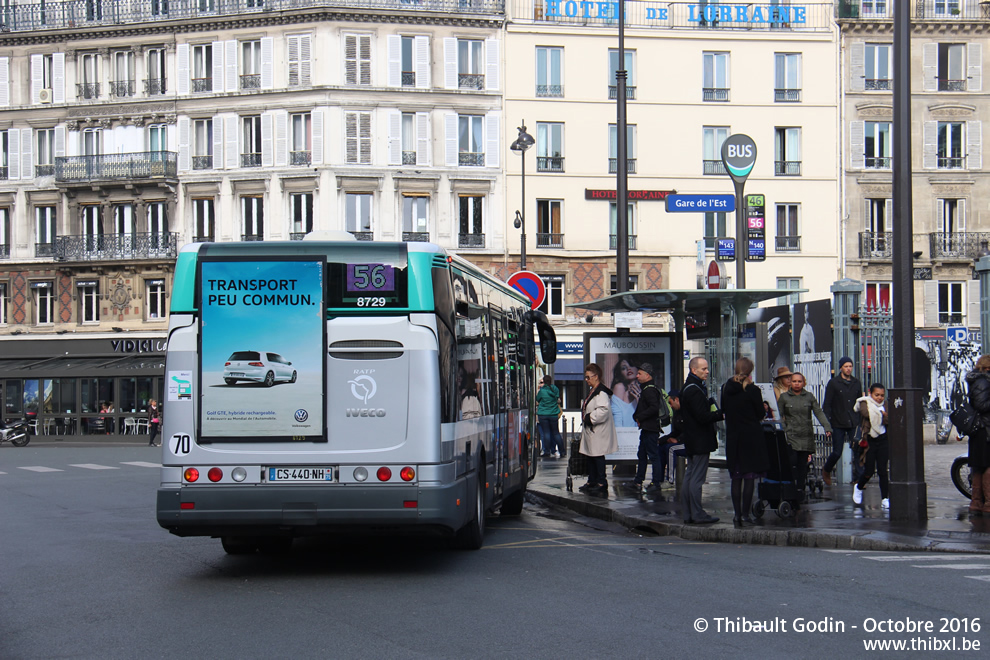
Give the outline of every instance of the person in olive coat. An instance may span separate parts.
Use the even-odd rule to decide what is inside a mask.
[[[769,470],[769,460],[762,425],[764,411],[762,391],[753,382],[751,376],[755,365],[749,358],[741,357],[735,362],[735,374],[723,385],[721,403],[726,423],[726,458],[731,480],[731,495],[734,511],[733,524],[754,523],[749,514],[753,498],[755,479],[764,475]]]
[[[809,468],[809,457],[815,453],[815,437],[813,428],[812,415],[816,417],[825,430],[826,437],[831,438],[832,429],[830,423],[814,395],[805,388],[806,381],[803,374],[796,372],[792,374],[790,388],[778,397],[778,406],[784,426],[787,442],[791,451],[791,463],[795,470],[795,480],[799,493],[803,494]]]

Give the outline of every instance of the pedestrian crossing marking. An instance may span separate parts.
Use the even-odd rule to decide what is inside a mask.
[[[70,464],[71,467],[75,467],[94,470],[115,470],[120,468],[110,466],[106,466],[97,464]]]
[[[161,468],[161,464],[143,461],[133,461],[131,462],[121,462],[121,464],[135,466],[140,467],[157,468]]]
[[[18,469],[42,473],[47,472],[60,472],[64,471],[64,470],[42,466],[23,466]]]
[[[873,556],[865,558],[875,561],[886,562],[905,561],[909,562],[926,561],[953,561],[977,559],[987,560],[987,555],[970,554],[934,555],[916,555]]]
[[[939,568],[944,569],[967,570],[977,570],[990,569],[990,564],[957,564],[953,565],[917,565],[911,566],[917,568]]]
[[[978,576],[965,576],[965,577],[976,580],[990,582],[990,575],[982,575]]]

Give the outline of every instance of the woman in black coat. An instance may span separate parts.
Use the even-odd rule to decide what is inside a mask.
[[[972,483],[972,499],[969,507],[971,514],[981,515],[990,515],[990,470],[987,469],[990,464],[990,429],[990,367],[990,355],[983,355],[978,360],[973,371],[966,376],[970,405],[980,413],[984,426],[969,436],[969,464]]]
[[[743,357],[735,362],[735,375],[723,385],[721,404],[726,423],[726,457],[731,479],[731,494],[734,510],[734,523],[741,526],[743,522],[753,523],[750,513],[753,496],[755,479],[764,475],[769,470],[769,460],[761,422],[765,415],[762,392],[752,381],[753,363],[749,358]]]

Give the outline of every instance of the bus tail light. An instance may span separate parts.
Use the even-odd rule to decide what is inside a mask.
[[[412,467],[406,466],[400,472],[400,476],[402,480],[407,482],[412,481],[415,477],[415,471]]]
[[[180,505],[180,510],[191,510],[195,508],[195,506],[194,502],[181,502]]]
[[[377,471],[377,478],[381,481],[385,482],[390,480],[392,475],[391,470],[387,467],[380,467]]]
[[[223,477],[223,471],[217,467],[212,467],[208,472],[208,477],[211,482],[219,482]]]
[[[200,474],[198,469],[190,467],[192,468],[187,468],[184,472],[184,479],[188,482],[196,482],[199,478]]]
[[[418,502],[416,501],[404,501],[403,504],[404,508],[417,508],[418,506]]]

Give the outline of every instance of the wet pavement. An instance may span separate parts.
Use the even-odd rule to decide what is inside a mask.
[[[536,478],[529,485],[529,495],[547,504],[568,509],[582,516],[614,522],[649,533],[716,542],[816,547],[837,549],[990,553],[990,515],[970,517],[967,501],[951,483],[950,466],[955,457],[966,453],[966,444],[954,442],[950,445],[925,445],[925,456],[928,508],[928,520],[914,524],[889,521],[889,512],[881,509],[878,480],[875,476],[866,487],[862,506],[854,505],[851,498],[853,485],[835,483],[807,502],[793,516],[783,517],[769,509],[754,525],[734,526],[728,472],[723,469],[710,469],[703,491],[703,506],[709,514],[720,518],[719,522],[707,525],[687,525],[683,523],[674,485],[665,486],[658,495],[637,493],[631,486],[632,476],[615,475],[609,467],[609,497],[588,496],[577,489],[588,480],[583,476],[573,477],[573,493],[566,489],[566,459],[542,459]]]

